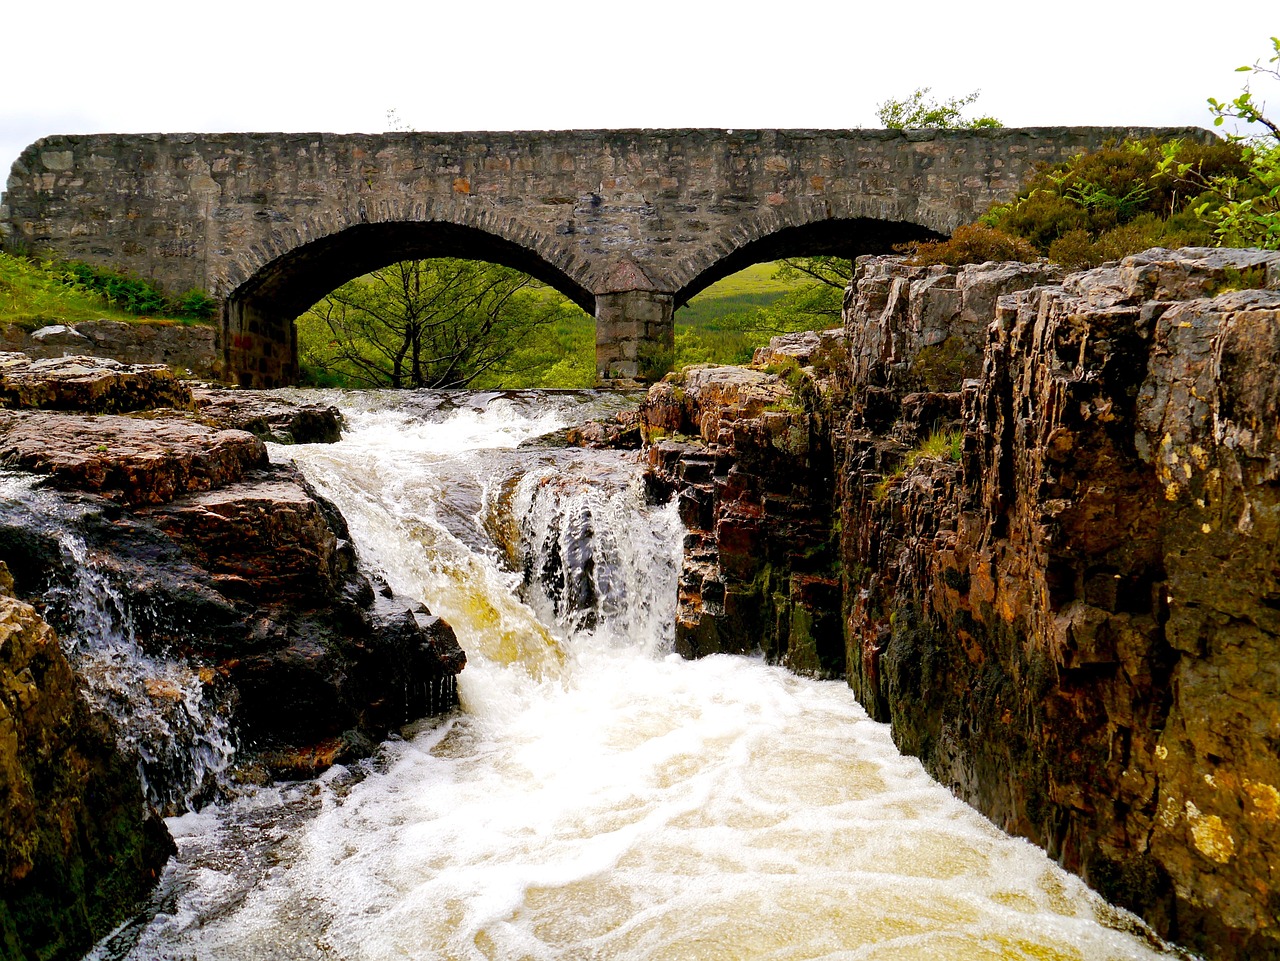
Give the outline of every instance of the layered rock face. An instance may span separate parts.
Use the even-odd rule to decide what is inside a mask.
[[[58,358],[69,355],[83,355],[112,359],[129,364],[159,364],[174,369],[189,377],[208,379],[216,377],[215,352],[215,330],[212,325],[151,322],[130,323],[100,319],[73,324],[54,324],[29,332],[13,325],[0,326],[0,350],[24,353],[34,359]]]
[[[676,494],[686,534],[676,622],[676,648],[687,657],[720,652],[742,653],[760,647],[773,659],[803,672],[834,676],[844,671],[834,546],[829,514],[832,491],[831,452],[813,415],[796,400],[783,375],[798,370],[795,359],[763,369],[693,368],[652,388],[642,408],[652,483]]]
[[[835,493],[803,513],[827,518],[839,542],[836,581],[848,681],[872,716],[891,722],[897,743],[1003,828],[1033,840],[1111,899],[1143,915],[1159,932],[1216,958],[1280,958],[1280,879],[1273,873],[1280,851],[1280,444],[1280,255],[1240,251],[1156,251],[1063,279],[1042,265],[914,268],[892,259],[861,260],[846,308],[847,364],[831,379],[803,366],[791,378],[814,444],[831,446],[832,480],[793,456],[756,475],[760,418],[699,390],[698,417],[716,424],[712,488],[721,492],[699,530],[721,531],[724,491],[770,483]],[[684,598],[695,619],[722,617],[705,584],[753,581],[765,567],[748,551],[726,550],[694,531],[685,572],[705,590]],[[754,528],[779,532],[794,522],[795,502],[760,500]],[[679,466],[702,453],[664,454],[661,444],[650,454],[687,497]],[[800,552],[766,553],[775,582]],[[786,661],[766,630],[760,636],[767,655]],[[755,636],[735,636],[723,646],[754,646]]]

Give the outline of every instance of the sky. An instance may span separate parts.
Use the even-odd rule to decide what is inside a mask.
[[[67,133],[282,131],[373,132],[396,128],[432,131],[649,127],[800,128],[876,127],[876,105],[926,85],[942,98],[982,91],[975,110],[1011,126],[1102,125],[1211,126],[1206,97],[1234,98],[1246,77],[1234,69],[1270,54],[1269,36],[1280,33],[1280,1],[1232,0],[1219,4],[1077,0],[1071,3],[880,2],[651,0],[632,2],[553,0],[394,3],[376,0],[337,4],[234,0],[209,3],[63,0],[54,5],[17,1],[0,6],[0,36],[5,37],[4,81],[0,82],[0,168],[5,171],[26,145],[45,135]],[[1256,82],[1255,94],[1269,95],[1280,114],[1280,84]]]

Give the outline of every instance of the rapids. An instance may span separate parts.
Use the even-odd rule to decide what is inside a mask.
[[[1108,906],[1029,843],[1007,837],[895,750],[886,726],[870,721],[843,684],[796,677],[756,659],[718,656],[688,663],[669,653],[681,533],[673,508],[646,504],[635,455],[559,449],[535,438],[597,413],[590,395],[370,395],[336,395],[349,424],[341,444],[272,448],[273,459],[292,460],[345,515],[363,565],[451,622],[469,659],[459,681],[462,708],[447,718],[418,723],[363,765],[332,769],[319,779],[260,790],[168,820],[179,847],[147,912],[95,947],[91,959],[802,959],[1140,959],[1172,955],[1132,917]]]

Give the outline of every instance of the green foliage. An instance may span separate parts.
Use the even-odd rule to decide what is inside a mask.
[[[1144,140],[1111,143],[1063,162],[1039,168],[1011,203],[993,206],[982,219],[983,224],[1030,243],[1039,254],[1073,269],[1089,267],[1155,246],[1211,245],[1215,230],[1204,214],[1221,206],[1226,198],[1222,185],[1232,183],[1237,191],[1251,180],[1249,165],[1239,144]],[[1256,187],[1247,187],[1246,192],[1256,194]]]
[[[1212,97],[1208,98],[1209,110],[1215,115],[1214,126],[1222,126],[1227,118],[1239,119],[1248,124],[1259,125],[1270,131],[1271,136],[1280,141],[1280,125],[1263,114],[1265,106],[1254,99],[1250,86],[1251,80],[1246,82],[1242,93],[1231,101],[1221,102]],[[1255,76],[1267,76],[1280,81],[1280,67],[1265,66],[1260,58],[1251,65],[1243,65],[1237,68],[1237,72],[1249,73]],[[1266,64],[1280,64],[1280,37],[1272,36],[1270,40],[1274,55],[1267,60]],[[1239,135],[1230,134],[1228,139],[1240,139]]]
[[[0,322],[10,323],[31,331],[56,322],[70,324],[103,318],[136,323],[139,318],[110,300],[103,291],[80,283],[80,273],[72,270],[70,265],[18,256],[0,252]],[[166,316],[182,315],[176,310],[168,309],[162,312]]]
[[[169,301],[170,308],[175,315],[182,317],[204,320],[211,319],[218,309],[218,302],[204,291],[196,287]]]
[[[813,292],[822,285],[804,270],[819,260],[835,262],[836,258],[812,258],[802,261],[784,261],[754,265],[718,282],[697,295],[676,312],[675,368],[699,364],[748,364],[756,348],[765,345],[772,336],[789,331],[827,327],[839,322],[839,292],[835,298],[835,317],[830,314],[830,296]]]
[[[957,463],[961,460],[962,452],[963,433],[958,430],[936,430],[915,448],[908,452],[905,459],[906,467],[911,468],[921,460],[936,460]]]
[[[202,320],[210,319],[217,310],[218,303],[204,291],[194,288],[175,298],[170,298],[154,283],[146,279],[77,261],[71,261],[62,265],[64,284],[99,294],[110,304],[123,311],[136,315],[166,316]]]
[[[442,258],[397,263],[345,284],[323,299],[298,319],[300,366],[309,382],[367,386],[455,388],[469,386],[589,386],[594,380],[591,322],[580,310],[520,271],[475,261]],[[555,383],[543,383],[548,374]]]
[[[1265,63],[1260,59],[1254,63],[1236,69],[1252,75],[1239,96],[1225,103],[1209,98],[1210,109],[1215,115],[1215,125],[1221,125],[1228,117],[1268,130],[1268,134],[1253,138],[1232,133],[1227,138],[1243,145],[1242,157],[1249,170],[1246,179],[1220,178],[1212,184],[1224,198],[1223,203],[1197,211],[1212,225],[1216,237],[1221,245],[1270,249],[1280,249],[1280,125],[1262,113],[1265,105],[1255,99],[1250,87],[1253,77],[1261,76],[1280,81],[1280,67],[1269,66],[1280,63],[1280,38],[1270,37],[1273,54]]]
[[[965,118],[963,114],[965,108],[976,102],[980,95],[980,91],[975,91],[965,96],[938,101],[929,96],[931,88],[923,87],[915,90],[904,99],[889,99],[878,105],[876,115],[884,127],[890,129],[911,129],[930,128],[955,129],[999,128],[1003,125],[993,117]]]
[[[93,266],[83,262],[71,261],[64,266],[66,278],[70,285],[101,294],[108,302],[127,312],[140,315],[164,313],[169,307],[169,302],[161,290],[153,283],[144,279]]]
[[[919,265],[945,264],[953,266],[990,261],[1034,261],[1041,255],[1028,241],[984,224],[979,223],[958,226],[949,239],[939,241],[915,242],[897,248],[910,254],[910,262]]]

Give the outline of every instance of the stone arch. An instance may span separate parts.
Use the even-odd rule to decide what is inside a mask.
[[[904,205],[881,203],[872,198],[852,198],[843,203],[792,204],[744,220],[714,243],[701,248],[683,262],[675,275],[675,302],[678,307],[710,285],[753,264],[789,257],[828,255],[852,259],[863,254],[891,252],[895,245],[915,240],[943,239],[959,224],[959,218],[949,211],[940,216]]]
[[[395,219],[392,211],[376,211],[381,217],[342,224],[339,218],[273,230],[268,241],[251,245],[231,261],[219,284],[223,297],[221,356],[225,376],[246,387],[268,388],[296,383],[299,374],[295,318],[331,290],[360,275],[401,260],[446,257],[482,260],[522,270],[567,296],[592,314],[596,298],[575,276],[582,266],[532,231],[508,220],[502,233],[448,220]]]

